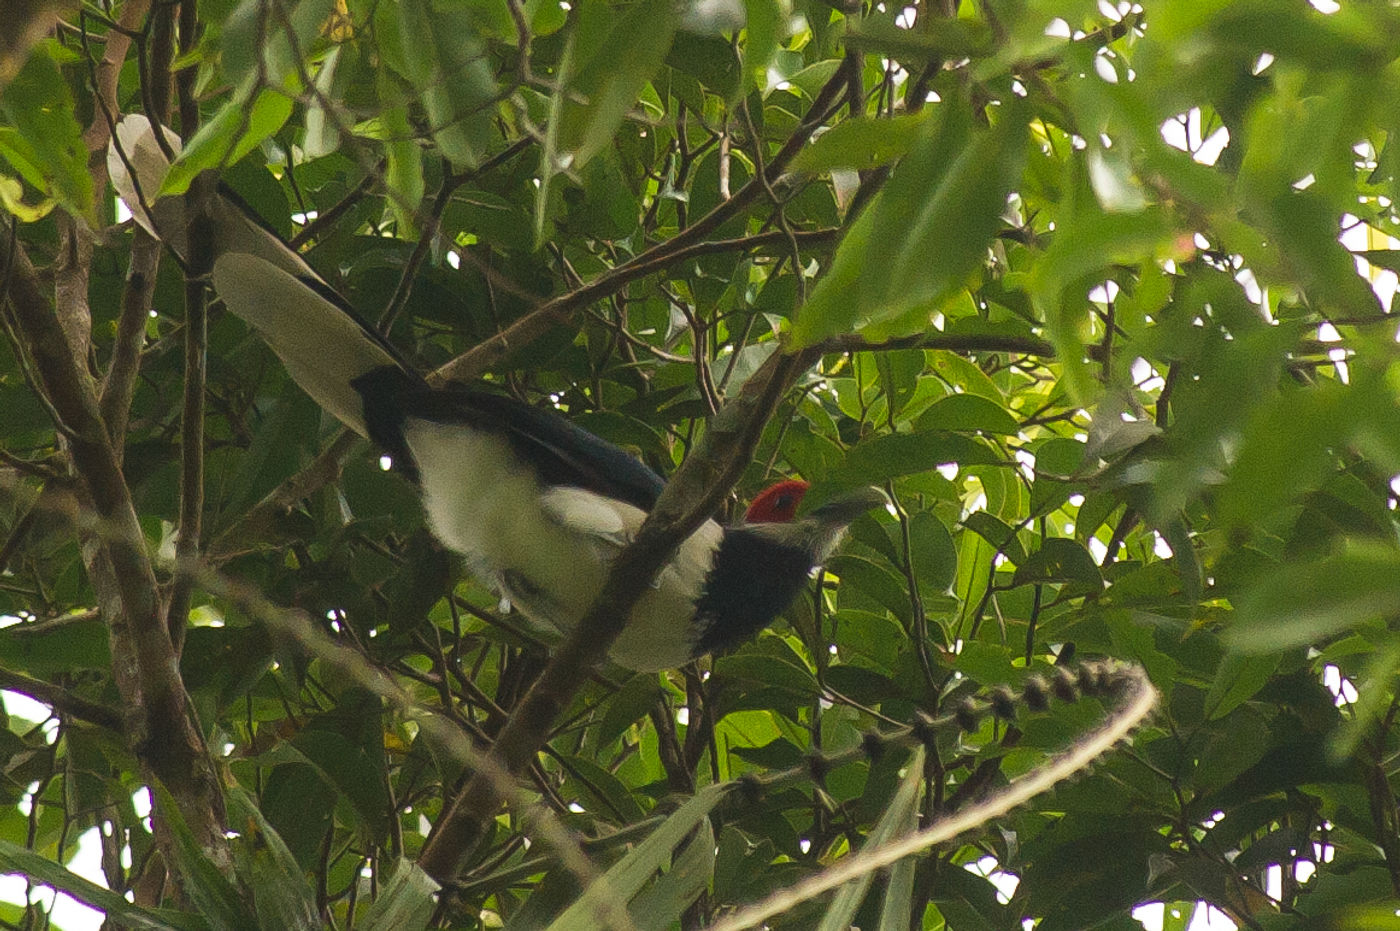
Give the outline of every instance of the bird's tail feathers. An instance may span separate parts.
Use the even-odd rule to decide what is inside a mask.
[[[186,198],[178,196],[158,197],[171,164],[157,141],[154,127],[143,113],[125,115],[118,123],[108,149],[108,168],[114,189],[131,212],[136,223],[171,249],[183,263],[187,257],[189,219]],[[297,278],[317,278],[316,274],[298,254],[253,216],[234,198],[220,192],[210,199],[207,208],[212,227],[214,255],[239,252],[257,256]],[[178,155],[181,150],[181,138],[167,127],[161,126],[169,150]]]
[[[227,308],[253,326],[286,367],[291,377],[319,404],[361,435],[367,435],[363,402],[353,382],[361,376],[384,366],[407,370],[402,360],[368,325],[315,281],[308,282],[258,255],[231,251],[217,258],[211,276],[214,289]]]

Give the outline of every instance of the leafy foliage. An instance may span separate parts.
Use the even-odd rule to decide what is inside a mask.
[[[1035,696],[1038,681],[1086,656],[1141,664],[1163,697],[1157,716],[1097,767],[1005,817],[770,920],[773,927],[1128,928],[1136,905],[1165,901],[1170,929],[1205,901],[1246,927],[1391,926],[1400,886],[1397,745],[1400,369],[1388,292],[1400,267],[1400,13],[1387,4],[1187,0],[830,4],[821,1],[253,0],[177,5],[111,0],[60,11],[22,4],[0,63],[0,191],[6,340],[0,343],[0,608],[0,685],[49,704],[57,728],[10,717],[1,733],[0,867],[66,890],[132,927],[697,927],[1001,789],[1086,733],[1105,710],[1097,698],[954,725],[950,716],[971,695]],[[234,193],[424,369],[486,377],[672,472],[772,353],[808,349],[819,360],[782,397],[736,490],[737,503],[781,475],[811,480],[817,500],[875,482],[894,506],[865,518],[787,620],[730,654],[656,677],[603,669],[581,689],[448,897],[413,863],[448,800],[547,659],[547,644],[431,542],[412,490],[301,395],[259,340],[188,287],[182,267],[114,212],[103,160],[114,119],[142,110],[187,140],[158,194],[199,198],[216,182]],[[161,688],[132,678],[146,631],[179,659],[171,721],[196,721],[186,770],[168,766],[149,730]],[[134,616],[113,514],[138,517],[164,616]],[[108,893],[64,871],[76,834],[97,825]],[[862,735],[921,720],[944,716],[918,749],[862,753]],[[726,781],[796,767],[797,776],[752,799]],[[39,352],[36,299],[68,353]],[[155,796],[154,828],[132,805],[143,785]],[[998,894],[989,871],[1019,882]]]

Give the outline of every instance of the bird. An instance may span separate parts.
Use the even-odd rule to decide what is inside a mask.
[[[241,214],[231,200],[212,210],[217,254],[209,278],[214,292],[227,309],[250,325],[280,359],[291,377],[317,404],[382,449],[393,469],[419,489],[428,528],[443,546],[461,556],[468,570],[537,626],[566,637],[593,606],[614,558],[636,534],[665,487],[665,480],[636,456],[578,426],[552,407],[539,407],[480,385],[431,385],[391,342],[347,305],[295,252]],[[670,669],[752,638],[785,611],[835,549],[853,520],[888,501],[882,490],[866,487],[800,514],[809,484],[788,478],[759,493],[736,525],[708,519],[685,540],[641,596],[607,655],[619,666],[642,673]],[[141,179],[142,194],[158,188],[162,165],[135,164],[132,158],[164,162],[160,148],[140,140],[152,129],[124,122],[118,138],[128,146],[120,173],[113,167],[114,184],[144,227],[176,247],[176,233],[165,230],[160,203],[143,212],[131,185],[121,183],[129,161]]]

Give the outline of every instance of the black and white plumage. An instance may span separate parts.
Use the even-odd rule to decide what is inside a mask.
[[[270,255],[265,231],[252,227],[217,231],[218,254],[210,280],[223,305],[256,329],[302,388],[328,412],[387,451],[398,470],[419,486],[429,528],[446,547],[462,555],[473,574],[499,592],[531,620],[565,634],[575,627],[601,591],[611,561],[635,534],[664,487],[664,480],[640,461],[550,410],[466,386],[431,387],[379,333],[342,304],[296,254]],[[609,655],[618,664],[641,672],[670,668],[752,636],[786,609],[856,516],[884,502],[883,494],[871,488],[793,519],[806,484],[789,481],[771,489],[749,511],[750,522],[725,528],[710,519],[688,537],[639,600]],[[155,233],[164,235],[158,203],[145,218]],[[223,206],[214,212],[215,224],[251,223],[223,217]],[[160,154],[153,144],[132,151]]]

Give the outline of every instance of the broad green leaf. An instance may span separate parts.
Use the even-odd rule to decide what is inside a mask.
[[[235,786],[226,793],[230,824],[240,835],[233,843],[235,862],[240,878],[252,892],[258,927],[264,931],[318,931],[323,927],[315,901],[314,893],[305,875],[282,839],[262,815],[251,795],[241,788]]]
[[[685,912],[710,885],[713,878],[716,859],[715,839],[711,823],[708,817],[693,834],[682,850],[673,858],[670,868],[637,895],[629,905],[629,912],[638,931],[667,931],[679,921]]]
[[[20,874],[37,883],[52,887],[128,926],[146,931],[202,931],[210,926],[200,916],[170,911],[146,909],[129,903],[123,896],[73,873],[47,857],[4,838],[0,838],[0,872]]]
[[[609,17],[607,21],[590,23],[586,27],[606,32],[590,49],[576,42],[556,98],[557,125],[553,126],[553,139],[547,142],[545,156],[548,170],[577,170],[608,144],[641,91],[660,66],[670,46],[677,23],[675,5],[667,0],[642,0],[618,12],[600,6],[584,11],[584,16]]]
[[[1265,575],[1236,600],[1234,618],[1225,635],[1226,643],[1236,651],[1250,653],[1270,652],[1314,644],[1365,622],[1400,614],[1400,551],[1393,546],[1367,541],[1351,541],[1341,552],[1315,561],[1281,565]]]
[[[876,484],[895,477],[931,470],[945,463],[999,465],[1002,459],[982,442],[958,434],[932,430],[918,433],[878,435],[853,447],[833,477],[836,481],[852,484]]]
[[[333,0],[292,0],[275,9],[261,0],[241,0],[226,21],[220,38],[221,60],[226,80],[237,86],[259,81],[268,87],[293,87],[298,79],[294,74],[303,64],[302,60],[312,52],[314,43],[334,8]]]
[[[999,226],[1006,199],[1023,163],[1027,125],[1023,106],[1015,99],[999,109],[991,130],[973,131],[962,107],[940,110],[940,117],[926,121],[911,152],[896,169],[889,183],[851,227],[832,265],[813,292],[794,326],[794,343],[803,347],[839,333],[856,330],[874,341],[924,328],[940,302],[962,287],[985,262],[987,247]],[[867,274],[876,267],[882,274]]]
[[[34,50],[28,61],[0,95],[0,117],[13,128],[14,134],[0,137],[0,152],[25,179],[71,211],[96,226],[92,180],[87,167],[88,156],[69,86],[55,59],[53,46],[43,42]],[[20,204],[19,196],[8,196],[5,201]]]
[[[866,837],[865,844],[870,847],[876,847],[917,829],[918,802],[924,786],[924,748],[920,746],[906,764],[906,773],[892,799],[879,820]],[[874,879],[873,870],[846,883],[837,890],[818,927],[818,931],[842,931],[849,928]],[[887,891],[886,906],[892,906]],[[904,910],[907,917],[908,902],[904,902]]]
[[[428,926],[436,906],[435,896],[441,886],[414,863],[406,859],[400,859],[383,885],[373,905],[357,925],[368,931],[420,931]]]
[[[76,618],[56,624],[38,625],[16,624],[0,629],[0,662],[5,668],[43,677],[59,674],[73,674],[80,670],[108,668],[111,662],[108,635],[105,626],[98,617]]]
[[[190,902],[207,921],[211,931],[244,931],[255,926],[256,921],[243,895],[209,858],[192,834],[174,799],[162,785],[156,783],[151,790],[162,818],[173,835],[177,861],[174,865],[180,876],[182,887]]]
[[[1089,592],[1097,592],[1103,588],[1103,579],[1098,567],[1087,549],[1077,541],[1065,538],[1049,538],[1044,540],[1040,548],[1031,554],[1017,567],[1013,580],[1016,585],[1050,582],[1055,583],[1070,583]]]
[[[921,128],[928,118],[925,113],[880,119],[863,117],[844,121],[819,136],[794,159],[791,168],[795,171],[818,173],[838,168],[864,170],[890,163],[906,155],[916,142]]]
[[[404,45],[402,60],[406,76],[412,83],[425,110],[432,136],[444,155],[459,168],[475,166],[491,141],[493,112],[489,105],[498,90],[483,43],[477,37],[473,14],[466,6],[434,4],[424,0],[403,0],[398,5],[400,31],[398,36]]]
[[[279,130],[291,115],[294,107],[294,99],[290,91],[270,88],[259,90],[254,76],[245,81],[238,91],[204,124],[176,158],[159,191],[160,196],[171,196],[185,193],[195,177],[205,170],[225,167],[239,160]]]
[[[784,0],[745,0],[746,22],[745,26],[744,61],[746,72],[744,86],[744,92],[754,88],[762,89],[767,86],[767,71],[786,29],[786,20],[790,13],[790,4]]]
[[[916,430],[939,430],[1006,435],[1016,435],[1020,430],[1019,424],[1009,411],[1002,406],[984,397],[971,394],[954,394],[933,403],[916,421]]]
[[[909,518],[910,560],[920,585],[937,592],[947,592],[956,578],[957,550],[948,528],[930,511],[918,511]]]
[[[995,516],[985,511],[970,513],[963,521],[964,526],[983,538],[1009,559],[1013,565],[1019,566],[1026,561],[1026,554],[1021,542],[1013,528]]]
[[[583,895],[550,925],[548,931],[591,931],[598,926],[598,916],[605,903],[623,903],[632,899],[657,872],[666,870],[672,863],[672,852],[693,829],[707,821],[709,813],[732,788],[726,784],[713,784],[700,790],[621,860],[590,885]]]
[[[1221,662],[1206,699],[1206,708],[1211,720],[1222,718],[1256,695],[1278,668],[1281,658],[1279,654],[1253,655],[1236,653],[1229,655]]]

